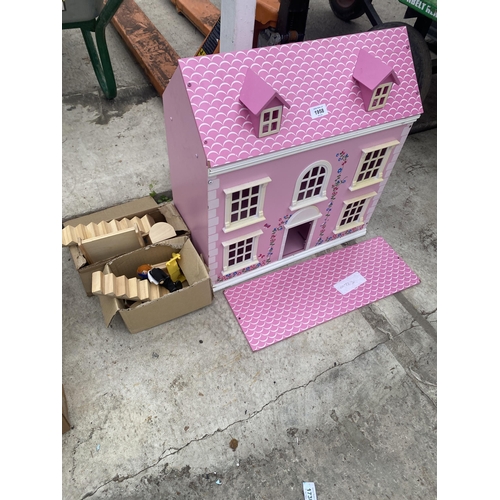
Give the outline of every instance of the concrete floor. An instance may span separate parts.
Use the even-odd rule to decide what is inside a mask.
[[[118,318],[106,329],[97,297],[87,298],[66,247],[62,249],[62,378],[67,396],[72,429],[62,437],[62,499],[161,499],[302,500],[302,481],[315,482],[318,499],[428,499],[437,498],[436,431],[437,408],[436,149],[436,128],[410,135],[362,240],[381,235],[419,276],[422,283],[253,354],[222,292],[217,292],[211,306],[133,336]],[[80,32],[63,30],[62,133],[62,220],[68,219],[140,197],[171,190],[161,100],[113,27],[109,26],[107,35],[119,93],[114,101],[106,101],[99,89]],[[204,38],[167,0],[136,0],[138,4],[182,57],[193,55]],[[306,35],[309,40],[370,29],[367,16],[346,24],[334,17],[327,0],[311,0]],[[385,0],[377,2],[377,11],[384,21],[403,20],[404,5]],[[425,105],[431,119],[435,103],[435,81]],[[229,446],[232,439],[239,441],[235,451]]]

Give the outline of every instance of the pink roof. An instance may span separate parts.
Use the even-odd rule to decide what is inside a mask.
[[[283,105],[289,108],[290,106],[274,89],[253,71],[249,68],[246,73],[239,99],[254,115],[258,114],[269,105],[270,102],[275,98],[282,102]]]
[[[406,27],[398,27],[389,29],[248,50],[180,59],[179,65],[207,159],[213,168],[227,164],[305,144],[401,119],[413,117],[423,112]],[[261,138],[254,135],[249,111],[239,100],[246,74],[249,67],[291,106],[284,110],[279,133]],[[353,75],[361,48],[367,50],[393,69],[400,83],[393,88],[384,108],[366,112],[360,90]],[[311,107],[326,105],[327,113],[319,118],[311,116]]]
[[[371,90],[373,90],[385,79],[390,75],[394,83],[399,84],[400,82],[393,68],[366,50],[365,49],[361,49],[358,54],[358,58],[354,69],[353,76],[354,78]]]

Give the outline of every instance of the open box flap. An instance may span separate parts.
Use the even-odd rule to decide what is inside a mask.
[[[135,271],[140,265],[147,264],[153,265],[165,262],[171,258],[173,252],[179,252],[183,247],[185,243],[189,240],[187,236],[180,236],[159,242],[114,258],[108,262],[110,269],[116,276],[125,275],[129,278],[135,276]]]
[[[188,287],[150,302],[139,304],[136,308],[122,309],[119,312],[125,324],[131,333],[137,333],[154,327],[171,320],[189,313],[196,309],[207,306],[213,301],[213,294],[210,279],[198,282]],[[193,304],[197,304],[194,310]]]
[[[182,218],[178,211],[173,202],[166,202],[157,206],[160,212],[165,218],[168,223],[172,226],[178,235],[189,235],[189,229]]]
[[[180,267],[189,284],[193,284],[210,277],[204,264],[191,241],[188,239],[180,251],[181,258],[179,264]],[[189,262],[189,265],[183,265],[183,262]]]
[[[71,255],[75,264],[75,266],[77,270],[83,267],[87,264],[87,261],[77,245],[72,245],[68,247]]]
[[[65,221],[63,224],[64,228],[69,225],[76,226],[79,224],[87,225],[92,222],[97,223],[104,221],[109,221],[116,219],[130,218],[134,216],[140,217],[147,214],[151,210],[158,206],[154,199],[150,196],[145,197],[99,211],[70,220]]]

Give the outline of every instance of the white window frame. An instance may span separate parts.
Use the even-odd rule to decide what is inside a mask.
[[[351,186],[348,188],[352,191],[376,184],[380,183],[384,180],[383,175],[386,166],[395,146],[400,144],[398,140],[394,140],[389,142],[371,147],[362,149],[362,155],[357,167]],[[382,158],[377,158],[377,161],[381,159],[377,174],[373,177],[361,181],[357,181],[358,176],[361,174],[363,166],[366,162],[374,161],[371,158],[367,160],[366,158],[370,152],[371,153],[384,149],[385,147],[387,150]],[[370,170],[374,171],[371,167]]]
[[[258,230],[228,241],[222,242],[223,250],[223,274],[230,274],[258,263],[257,254],[259,236],[264,233],[262,230]],[[230,266],[229,263],[230,246],[252,238],[252,246],[250,259],[244,261]]]
[[[263,209],[267,184],[272,181],[268,176],[257,180],[225,189],[223,191],[225,195],[225,218],[224,227],[221,229],[225,232],[228,232],[260,222],[265,221]],[[231,223],[232,207],[233,202],[232,197],[233,193],[239,192],[256,187],[259,186],[257,206],[257,211],[255,215],[232,222]],[[248,210],[251,208],[249,204]]]
[[[279,132],[281,123],[282,110],[282,106],[278,106],[270,108],[264,109],[261,113],[260,117],[259,132],[259,137],[263,137],[275,134]],[[274,111],[278,111],[278,115],[277,118],[273,118]],[[265,120],[265,113],[269,113],[269,120]],[[272,131],[272,125],[274,122],[276,125],[276,129]],[[268,125],[268,131],[264,132],[263,130],[266,125]]]
[[[320,160],[311,164],[302,171],[296,183],[292,199],[292,203],[289,209],[293,211],[318,203],[328,199],[326,195],[328,184],[331,176],[332,168],[331,164],[325,160]],[[301,191],[301,185],[307,173],[312,171],[316,167],[326,167],[326,172],[321,189],[319,194],[309,198],[305,198],[299,201],[298,198]]]
[[[384,83],[377,86],[374,90],[369,104],[368,111],[373,111],[371,110],[379,109],[384,107],[390,94],[392,88],[393,82]],[[377,91],[380,91],[378,95]]]
[[[333,230],[333,234],[338,234],[350,229],[360,226],[364,224],[364,216],[368,207],[370,199],[376,196],[377,192],[370,192],[370,193],[351,199],[343,201],[344,206],[339,216],[336,226],[335,230]],[[340,226],[341,222],[345,215],[347,209],[349,205],[353,203],[362,200],[366,200],[361,211],[359,214],[358,220],[344,225]]]

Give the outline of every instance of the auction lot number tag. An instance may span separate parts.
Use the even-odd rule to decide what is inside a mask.
[[[316,491],[314,482],[303,482],[303,484],[304,500],[317,500]]]
[[[319,118],[327,115],[328,113],[325,103],[320,105],[316,106],[310,108],[310,113],[312,118]]]

